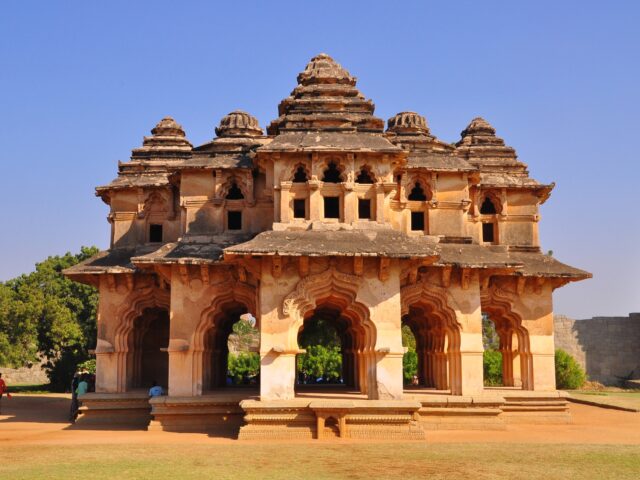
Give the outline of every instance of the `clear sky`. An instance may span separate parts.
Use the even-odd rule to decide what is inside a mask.
[[[94,194],[94,187],[108,182],[117,174],[117,160],[124,160],[162,116],[171,115],[183,125],[191,142],[198,145],[214,137],[213,130],[223,115],[239,107],[257,116],[264,128],[277,114],[277,103],[294,88],[296,75],[313,55],[326,51],[358,78],[361,91],[377,105],[376,114],[385,119],[402,110],[414,110],[425,115],[435,136],[453,142],[473,117],[483,115],[529,167],[533,178],[558,185],[542,210],[541,235],[543,248],[562,261],[593,272],[595,278],[556,290],[555,311],[580,318],[596,315],[621,315],[640,310],[640,228],[638,139],[640,132],[640,1],[549,1],[383,2],[333,1],[131,1],[4,1],[0,15],[0,163],[2,167],[0,195],[0,281],[31,270],[36,261],[86,245],[109,246],[108,208]]]

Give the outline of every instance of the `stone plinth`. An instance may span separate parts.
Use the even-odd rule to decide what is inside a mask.
[[[279,401],[264,401],[248,400],[241,402],[241,406],[247,413],[245,417],[246,425],[240,429],[239,439],[300,439],[337,437],[346,438],[422,440],[426,437],[424,431],[417,419],[417,413],[420,408],[420,403],[414,401],[378,400],[340,400],[324,399],[320,400],[294,399]]]
[[[131,427],[146,428],[151,419],[151,408],[148,395],[143,392],[138,393],[88,393],[80,397],[82,404],[79,410],[79,416],[76,422],[77,426]]]
[[[247,397],[251,392],[245,393],[223,393],[190,397],[176,397],[168,396],[156,397],[150,400],[153,419],[149,426],[149,430],[163,431],[209,433],[215,436],[228,436],[236,438],[243,421],[244,412],[239,404],[242,399]]]

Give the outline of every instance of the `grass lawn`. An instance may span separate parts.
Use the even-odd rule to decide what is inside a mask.
[[[640,412],[640,392],[636,391],[593,391],[587,390],[583,391],[579,390],[569,392],[572,397],[588,401],[593,401],[608,405],[616,406],[633,409]]]
[[[574,445],[464,444],[390,443],[278,443],[264,444],[239,442],[230,444],[122,445],[67,445],[63,447],[42,445],[3,445],[0,451],[0,477],[14,479],[117,479],[200,479],[204,478],[227,479],[359,479],[396,478],[400,480],[421,479],[521,479],[542,478],[546,480],[593,479],[637,479],[640,471],[640,446]]]
[[[20,384],[16,385],[8,385],[8,393],[37,394],[44,394],[51,393],[51,390],[49,384]]]

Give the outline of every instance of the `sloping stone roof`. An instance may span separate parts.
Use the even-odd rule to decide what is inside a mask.
[[[384,229],[380,230],[296,231],[269,231],[258,234],[255,238],[245,243],[226,248],[225,253],[244,255],[256,254],[261,255],[303,256],[380,256],[394,258],[437,257],[435,242],[427,237],[410,237],[398,231]]]
[[[227,234],[223,235],[213,236],[190,241],[181,241],[168,243],[152,252],[132,258],[132,263],[137,265],[178,263],[179,264],[198,264],[215,263],[221,260],[224,249],[229,246],[243,243],[250,239],[254,235],[240,234]]]
[[[136,172],[134,173],[124,173],[120,175],[107,185],[96,187],[97,194],[101,194],[107,191],[130,188],[147,187],[163,187],[169,185],[169,172],[163,172],[141,173]]]
[[[346,133],[338,132],[316,131],[312,132],[289,132],[276,136],[273,141],[258,149],[258,153],[265,152],[335,151],[366,152],[401,153],[401,149],[395,146],[381,135],[353,132]]]
[[[144,255],[158,248],[158,245],[146,245],[134,248],[119,248],[102,251],[80,263],[66,269],[62,272],[67,276],[84,275],[114,274],[127,273],[132,273],[136,271],[135,265],[131,262],[131,258],[137,255]]]

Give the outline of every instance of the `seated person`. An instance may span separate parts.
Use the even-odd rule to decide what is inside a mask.
[[[162,387],[157,384],[158,383],[154,381],[149,391],[149,396],[152,397],[164,395],[164,391]]]

